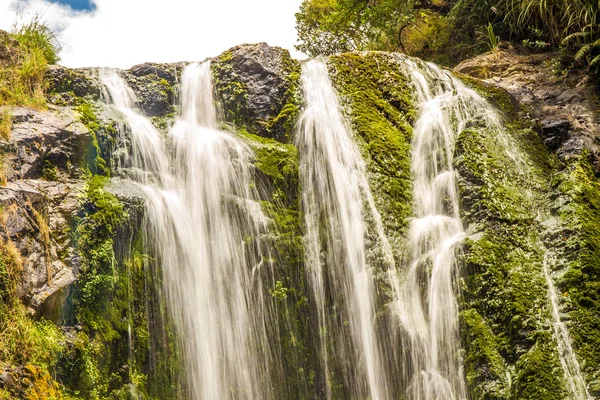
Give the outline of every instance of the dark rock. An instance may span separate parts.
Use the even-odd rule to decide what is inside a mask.
[[[0,388],[10,387],[10,386],[14,385],[14,381],[11,374],[7,371],[5,371],[0,374]]]
[[[179,77],[184,66],[184,63],[174,64],[167,64],[146,63],[134,66],[127,71],[130,74],[136,77],[153,76],[159,79],[165,79],[171,86],[175,86],[179,81]]]
[[[571,126],[570,122],[567,120],[547,120],[541,122],[541,134],[543,138],[544,142],[549,148],[553,150],[557,150],[560,146],[569,136],[569,130]]]
[[[272,132],[271,126],[294,94],[289,92],[297,82],[298,76],[292,74],[299,71],[299,62],[291,59],[288,50],[276,47],[271,47],[264,43],[240,45],[230,49],[213,60],[212,67],[215,78],[214,86],[218,101],[222,107],[223,118],[229,122],[247,127],[251,132],[262,136],[271,137],[284,141],[283,132]]]
[[[183,64],[155,64],[147,63],[132,67],[130,70],[123,72],[123,76],[136,95],[137,99],[137,105],[145,115],[152,117],[163,117],[173,113],[176,100],[174,86],[178,84],[178,78],[183,68]]]
[[[46,80],[49,84],[49,92],[59,94],[68,93],[72,93],[77,97],[89,97],[95,100],[101,99],[102,91],[102,86],[98,80],[92,76],[92,70],[86,69],[71,69],[56,65],[50,65],[46,73]]]

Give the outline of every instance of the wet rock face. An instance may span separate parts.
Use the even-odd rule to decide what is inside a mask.
[[[600,127],[597,100],[587,76],[578,71],[571,71],[565,76],[558,77],[552,70],[552,60],[558,55],[554,53],[526,54],[518,46],[514,46],[506,51],[495,53],[487,53],[461,63],[454,69],[454,71],[482,79],[487,83],[503,88],[527,108],[531,118],[537,122],[537,130],[548,147],[563,158],[579,155],[585,150],[589,153],[596,175],[600,174]]]
[[[227,121],[246,128],[252,132],[267,137],[283,140],[281,130],[274,132],[270,127],[290,100],[294,86],[298,84],[298,77],[293,74],[299,71],[299,62],[291,59],[288,50],[276,47],[270,47],[265,43],[238,45],[212,60],[212,68],[215,79],[214,83],[217,100],[222,108],[223,118]]]
[[[123,72],[123,76],[132,89],[135,93],[138,101],[138,106],[144,114],[150,117],[163,117],[173,113],[176,101],[175,94],[175,87],[179,81],[179,77],[184,66],[183,64],[162,64],[147,63],[135,66],[128,70]]]

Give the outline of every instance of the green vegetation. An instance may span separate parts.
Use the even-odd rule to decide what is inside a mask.
[[[0,33],[0,46],[4,47],[6,56],[0,60],[0,105],[24,105],[36,108],[44,108],[46,103],[45,96],[46,83],[44,78],[48,65],[54,64],[59,60],[58,56],[60,46],[53,32],[36,16],[30,22],[14,27],[12,34]]]
[[[600,183],[595,178],[588,158],[584,155],[571,159],[563,170],[554,176],[553,184],[559,194],[556,198],[554,205],[558,211],[558,216],[563,225],[563,230],[549,237],[550,243],[566,261],[566,270],[558,281],[558,288],[563,294],[563,300],[570,319],[570,332],[582,363],[582,369],[587,373],[594,396],[600,394]]]
[[[75,110],[79,112],[81,121],[90,131],[92,138],[92,145],[85,156],[85,163],[88,170],[95,174],[106,176],[110,176],[110,167],[105,160],[110,160],[115,142],[116,138],[116,129],[112,124],[104,123],[98,119],[91,104],[81,99]]]
[[[64,340],[64,335],[56,325],[43,319],[37,321],[33,319],[17,295],[16,284],[19,280],[22,269],[22,257],[18,249],[12,241],[0,238],[0,369],[12,365],[20,365],[35,364],[36,367],[28,366],[42,382],[34,381],[32,387],[23,388],[23,393],[34,395],[36,390],[41,390],[45,387],[55,387],[56,383],[48,376],[48,371],[54,368]],[[7,213],[13,212],[14,206],[9,209],[3,210],[0,219],[0,227],[6,233]],[[4,393],[0,392],[0,398],[13,398],[14,393]]]
[[[310,55],[331,54],[355,50],[373,50],[400,51],[448,65],[453,65],[470,56],[485,50],[487,45],[493,48],[498,36],[489,30],[492,26],[502,38],[519,41],[531,47],[564,48],[565,63],[572,59],[597,71],[600,63],[600,4],[594,1],[578,0],[571,1],[557,0],[540,1],[532,0],[388,0],[371,1],[350,0],[304,0],[296,16],[298,36],[301,43],[296,47]],[[490,39],[483,42],[477,40],[477,32],[483,32]]]
[[[459,186],[463,219],[480,233],[465,241],[465,264],[461,318],[463,325],[466,377],[470,390],[477,398],[532,399],[563,399],[565,392],[556,344],[552,337],[546,284],[543,273],[544,248],[541,244],[544,229],[542,224],[549,213],[547,176],[552,173],[551,159],[536,134],[528,129],[515,130],[512,134],[528,165],[523,171],[510,157],[502,137],[484,128],[463,131],[457,140],[455,165],[459,173]]]

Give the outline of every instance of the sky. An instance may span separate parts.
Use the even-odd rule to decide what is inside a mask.
[[[56,32],[63,47],[60,64],[70,67],[109,67],[126,68],[145,62],[199,61],[218,55],[229,48],[239,44],[262,42],[289,49],[294,58],[304,58],[302,54],[293,49],[296,39],[294,15],[298,10],[302,0],[0,0],[0,29],[10,31],[15,22],[27,21],[37,14]]]

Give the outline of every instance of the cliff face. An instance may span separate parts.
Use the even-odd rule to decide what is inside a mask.
[[[10,133],[0,141],[6,183],[1,188],[0,326],[20,323],[27,327],[30,341],[4,327],[1,336],[12,338],[13,349],[0,350],[0,394],[19,397],[42,391],[91,398],[182,397],[185,393],[178,369],[180,356],[169,314],[161,299],[161,274],[143,237],[144,197],[127,178],[135,175],[129,156],[130,139],[122,119],[100,101],[108,97],[94,70],[53,67],[48,70],[48,109],[41,110],[4,106],[10,118]],[[475,122],[461,133],[454,149],[461,201],[461,216],[470,236],[464,243],[460,307],[466,378],[472,399],[565,399],[568,395],[554,330],[547,274],[563,295],[556,302],[571,335],[591,396],[600,396],[600,301],[598,297],[600,254],[600,188],[596,180],[600,138],[597,107],[586,83],[577,83],[578,77],[553,78],[545,55],[524,56],[514,52],[485,55],[457,66],[465,81],[500,109],[521,163],[506,155],[503,142]],[[285,295],[272,294],[279,314],[281,348],[287,368],[272,390],[286,398],[320,398],[325,396],[315,348],[321,334],[314,329],[304,266],[303,232],[297,150],[291,141],[303,101],[300,92],[300,65],[285,50],[260,44],[236,46],[212,60],[214,87],[223,127],[243,138],[254,151],[254,171],[270,226],[268,240],[273,251],[273,278]],[[407,262],[405,238],[412,213],[411,134],[417,111],[412,84],[393,53],[348,53],[328,58],[330,74],[367,167],[369,181],[398,265]],[[177,112],[179,81],[184,64],[143,64],[121,72],[139,99],[137,107],[165,133]],[[378,271],[383,305],[393,300],[382,271]],[[345,386],[332,365],[333,386],[343,398]],[[390,324],[388,306],[379,311],[378,324]],[[28,386],[22,382],[29,375],[38,377]]]

